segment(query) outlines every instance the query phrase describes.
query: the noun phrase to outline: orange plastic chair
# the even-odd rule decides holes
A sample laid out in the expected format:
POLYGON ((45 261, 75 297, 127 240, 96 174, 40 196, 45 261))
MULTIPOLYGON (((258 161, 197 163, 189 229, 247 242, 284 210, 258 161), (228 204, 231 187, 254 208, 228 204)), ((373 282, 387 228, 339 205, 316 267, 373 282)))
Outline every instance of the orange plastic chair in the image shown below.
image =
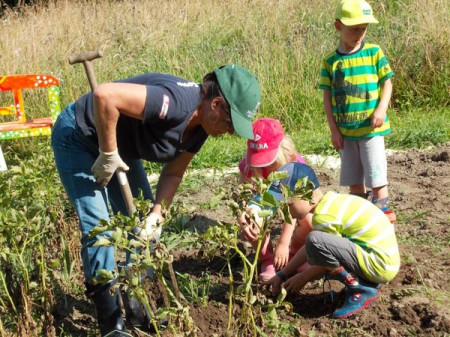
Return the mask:
POLYGON ((61 112, 59 80, 52 75, 42 74, 14 75, 0 76, 0 92, 11 91, 13 95, 14 104, 6 107, 0 107, 0 117, 10 115, 14 116, 12 121, 0 122, 0 141, 4 140, 47 135, 51 135, 51 128, 57 117, 61 112), (48 106, 49 110, 38 114, 48 117, 31 118, 27 120, 27 114, 24 105, 23 90, 36 89, 39 88, 47 88, 48 106))

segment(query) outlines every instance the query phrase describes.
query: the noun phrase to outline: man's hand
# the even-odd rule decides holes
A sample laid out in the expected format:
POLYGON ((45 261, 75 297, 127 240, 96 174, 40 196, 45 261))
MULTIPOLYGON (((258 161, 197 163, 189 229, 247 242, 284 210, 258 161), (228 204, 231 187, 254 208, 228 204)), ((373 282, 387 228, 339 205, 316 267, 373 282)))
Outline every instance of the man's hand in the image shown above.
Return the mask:
POLYGON ((94 164, 91 169, 97 183, 104 187, 108 184, 113 175, 118 168, 124 171, 128 171, 129 167, 125 164, 118 154, 118 149, 112 152, 104 152, 99 149, 100 153, 94 164))
POLYGON ((162 215, 155 213, 150 213, 150 215, 146 218, 144 222, 138 230, 138 236, 142 239, 148 241, 152 240, 154 241, 158 241, 160 237, 162 229, 161 225, 157 225, 163 221, 162 215))

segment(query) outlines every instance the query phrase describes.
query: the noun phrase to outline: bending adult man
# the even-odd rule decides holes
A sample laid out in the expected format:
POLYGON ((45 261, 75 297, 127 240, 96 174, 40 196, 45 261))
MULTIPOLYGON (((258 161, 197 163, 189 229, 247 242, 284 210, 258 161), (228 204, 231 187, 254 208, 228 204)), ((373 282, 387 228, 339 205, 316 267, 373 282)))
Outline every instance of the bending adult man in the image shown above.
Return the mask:
POLYGON ((132 193, 136 197, 141 189, 145 198, 152 201, 154 205, 152 212, 145 221, 144 236, 155 226, 159 218, 163 201, 170 205, 189 163, 205 142, 208 136, 216 137, 226 133, 236 133, 248 139, 253 139, 252 119, 260 104, 261 96, 258 80, 250 71, 237 65, 225 65, 204 76, 202 85, 172 75, 155 73, 150 73, 102 85, 70 104, 59 116, 52 133, 52 146, 58 171, 62 182, 79 218, 82 248, 81 252, 88 297, 93 298, 97 311, 97 319, 102 336, 126 336, 118 295, 110 296, 109 291, 112 284, 94 286, 97 269, 115 270, 114 247, 92 247, 97 238, 88 238, 88 232, 98 225, 100 219, 109 220, 109 211, 126 213, 126 206, 121 194, 119 183, 114 173, 118 168, 128 171, 127 175, 132 193), (153 162, 165 163, 160 175, 154 199, 141 159, 153 162))

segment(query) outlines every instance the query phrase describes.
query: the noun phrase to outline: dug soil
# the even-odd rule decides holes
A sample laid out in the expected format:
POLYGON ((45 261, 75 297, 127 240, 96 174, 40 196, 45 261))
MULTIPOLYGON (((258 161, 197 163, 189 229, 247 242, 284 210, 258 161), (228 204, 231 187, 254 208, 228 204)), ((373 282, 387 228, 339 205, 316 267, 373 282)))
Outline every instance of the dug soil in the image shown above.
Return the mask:
MULTIPOLYGON (((392 206, 397 216, 396 231, 400 248, 402 263, 400 271, 393 281, 382 287, 379 299, 356 316, 343 320, 332 319, 330 315, 343 301, 342 285, 335 280, 329 284, 320 280, 310 283, 298 294, 289 294, 286 300, 293 305, 292 310, 277 309, 280 321, 290 326, 288 335, 298 336, 447 336, 450 332, 450 284, 449 280, 450 266, 449 232, 450 218, 449 210, 450 200, 450 143, 424 150, 414 150, 394 152, 388 156, 389 190, 392 206), (332 300, 330 294, 330 286, 334 295, 332 300)), ((206 337, 225 336, 228 322, 228 276, 223 259, 219 256, 212 259, 203 257, 200 251, 193 249, 173 249, 175 271, 188 275, 193 279, 200 278, 205 271, 211 275, 211 285, 207 306, 189 304, 189 313, 197 330, 192 336, 206 337)), ((226 189, 237 185, 237 174, 232 173, 220 178, 206 179, 201 189, 194 191, 183 191, 176 197, 192 208, 192 215, 188 224, 201 232, 221 221, 233 221, 230 211, 224 207, 205 207, 217 192, 218 188, 226 189)), ((79 317, 67 316, 61 320, 73 328, 73 336, 92 335, 95 322, 91 310, 84 305, 75 310, 79 317)), ((332 190, 346 192, 339 184, 339 170, 314 166, 324 191, 332 190)), ((241 279, 242 265, 237 261, 232 267, 236 283, 241 279)), ((238 306, 232 310, 236 318, 239 310, 238 306)), ((162 336, 173 336, 168 330, 162 336)), ((267 336, 277 336, 272 332, 268 332, 267 336)), ((248 258, 254 258, 249 249, 248 258)))

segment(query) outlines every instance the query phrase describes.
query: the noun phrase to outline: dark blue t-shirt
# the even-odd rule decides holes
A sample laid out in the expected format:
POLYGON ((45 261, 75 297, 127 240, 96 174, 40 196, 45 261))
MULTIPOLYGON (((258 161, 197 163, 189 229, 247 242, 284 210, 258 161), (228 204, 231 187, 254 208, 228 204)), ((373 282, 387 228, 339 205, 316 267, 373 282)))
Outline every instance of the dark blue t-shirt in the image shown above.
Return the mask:
MULTIPOLYGON (((193 113, 197 108, 201 99, 200 93, 201 89, 200 85, 172 75, 156 73, 145 74, 118 81, 124 83, 132 83, 145 85, 147 89, 147 95, 144 112, 144 117, 143 121, 120 114, 116 130, 119 154, 125 158, 142 159, 153 162, 165 163, 174 159, 185 151, 193 153, 198 152, 206 140, 208 136, 202 127, 198 126, 191 137, 183 142, 182 135, 193 113)), ((96 135, 93 112, 93 96, 91 92, 79 98, 75 103, 76 119, 81 129, 86 136, 96 135)))
POLYGON ((295 191, 295 186, 298 180, 302 179, 305 177, 314 184, 314 190, 320 187, 318 179, 314 171, 311 167, 306 164, 295 162, 290 162, 279 168, 277 171, 285 171, 288 173, 288 177, 282 179, 273 181, 270 186, 269 191, 274 196, 277 201, 281 200, 283 197, 281 187, 281 185, 286 185, 291 191, 295 191))
MULTIPOLYGON (((295 162, 290 162, 279 168, 277 171, 287 171, 288 177, 278 180, 273 181, 270 186, 268 192, 274 196, 274 198, 277 202, 283 199, 281 185, 287 186, 291 191, 295 191, 295 186, 298 180, 308 177, 308 180, 314 184, 314 190, 320 187, 320 185, 317 176, 312 168, 306 164, 295 162)), ((256 203, 260 203, 261 199, 261 195, 256 195, 253 199, 256 203)))

